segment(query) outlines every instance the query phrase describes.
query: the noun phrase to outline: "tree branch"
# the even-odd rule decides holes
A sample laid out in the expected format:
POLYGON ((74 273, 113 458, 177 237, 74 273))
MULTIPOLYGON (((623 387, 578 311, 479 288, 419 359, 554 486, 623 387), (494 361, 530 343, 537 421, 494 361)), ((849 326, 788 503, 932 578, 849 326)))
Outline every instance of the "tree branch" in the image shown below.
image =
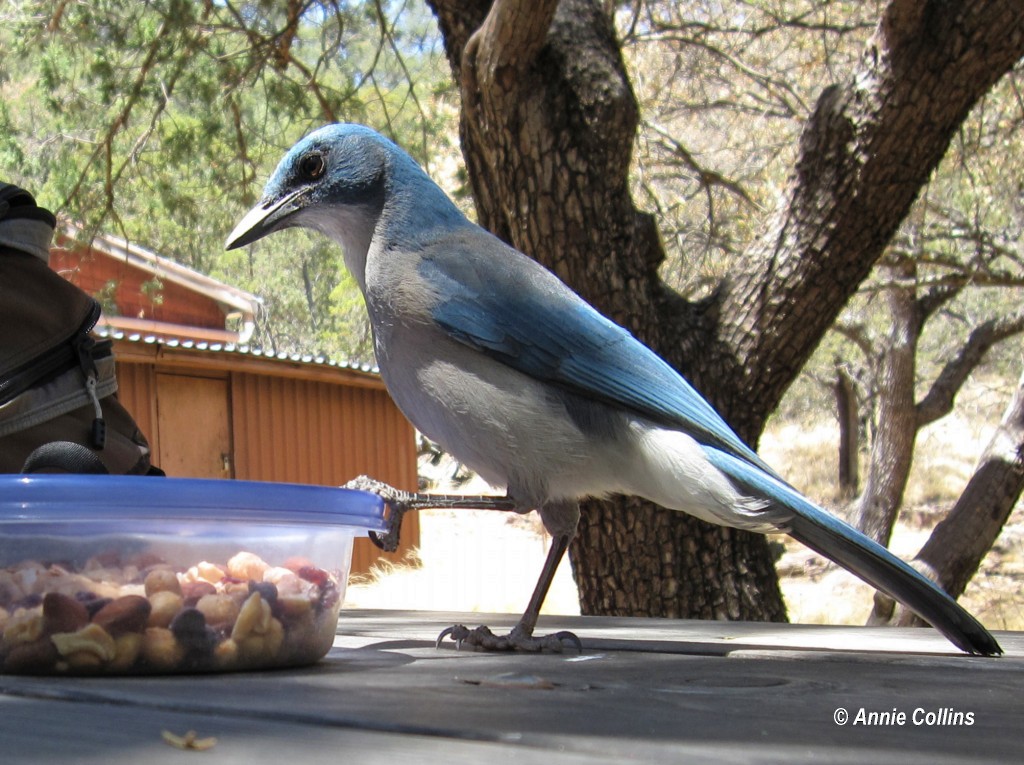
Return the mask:
POLYGON ((530 67, 546 41, 547 33, 558 5, 558 0, 495 0, 483 24, 467 43, 467 56, 474 50, 476 58, 477 78, 486 75, 488 84, 499 84, 506 91, 515 85, 515 76, 524 72, 530 67))
POLYGON ((1024 331, 1024 309, 1014 314, 991 319, 976 327, 953 359, 947 362, 922 400, 916 404, 918 429, 943 417, 952 410, 955 398, 966 380, 982 361, 987 352, 997 343, 1024 331))
MULTIPOLYGON (((973 105, 1024 55, 1024 7, 1009 0, 985 3, 918 3, 891 1, 855 75, 846 83, 824 89, 804 131, 795 170, 781 206, 721 292, 713 315, 720 320, 716 341, 702 347, 720 363, 732 364, 736 386, 714 398, 723 411, 741 410, 754 400, 771 411, 830 325, 880 257, 973 105)), ((758 430, 762 422, 751 422, 751 429, 758 430)))
MULTIPOLYGON (((947 518, 938 525, 914 560, 915 567, 937 582, 955 599, 961 595, 995 541, 1024 490, 1024 377, 1022 377, 999 426, 981 458, 967 486, 947 518)), ((920 620, 911 612, 881 594, 876 594, 874 608, 869 623, 902 626, 921 625, 920 620)))

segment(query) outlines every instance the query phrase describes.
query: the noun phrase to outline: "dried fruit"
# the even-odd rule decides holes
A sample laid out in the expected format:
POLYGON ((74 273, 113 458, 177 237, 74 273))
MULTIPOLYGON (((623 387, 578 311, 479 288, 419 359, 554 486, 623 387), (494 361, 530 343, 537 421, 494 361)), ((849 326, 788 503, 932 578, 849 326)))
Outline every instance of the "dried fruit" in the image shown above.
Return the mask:
POLYGON ((259 592, 263 600, 273 607, 277 600, 279 595, 278 588, 272 582, 262 581, 250 581, 248 584, 248 591, 250 595, 254 592, 259 592))
POLYGON ((324 587, 330 580, 330 575, 322 569, 312 566, 303 566, 296 571, 299 577, 320 587, 324 587))

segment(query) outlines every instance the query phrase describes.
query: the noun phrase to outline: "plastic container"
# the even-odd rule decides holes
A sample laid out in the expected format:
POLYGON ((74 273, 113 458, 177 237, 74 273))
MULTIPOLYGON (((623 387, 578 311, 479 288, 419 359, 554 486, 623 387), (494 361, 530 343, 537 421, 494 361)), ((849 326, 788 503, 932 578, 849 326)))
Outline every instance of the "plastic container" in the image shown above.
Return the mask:
POLYGON ((354 538, 385 529, 383 502, 373 494, 336 488, 255 482, 116 476, 46 475, 0 477, 0 671, 7 673, 55 674, 143 674, 223 671, 306 665, 321 659, 332 646, 350 567, 354 538))

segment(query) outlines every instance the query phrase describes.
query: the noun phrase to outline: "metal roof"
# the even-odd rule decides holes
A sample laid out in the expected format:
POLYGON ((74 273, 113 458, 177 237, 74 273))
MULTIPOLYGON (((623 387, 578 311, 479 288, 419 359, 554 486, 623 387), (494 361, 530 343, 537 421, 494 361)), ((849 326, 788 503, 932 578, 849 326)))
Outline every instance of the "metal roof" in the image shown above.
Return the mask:
POLYGON ((330 358, 322 354, 306 353, 292 353, 261 348, 247 344, 223 343, 161 337, 136 333, 127 333, 102 326, 95 331, 98 337, 147 345, 158 345, 173 349, 177 348, 223 354, 235 354, 276 360, 356 371, 379 376, 379 368, 375 365, 352 360, 330 358))
MULTIPOLYGON (((204 295, 219 303, 241 312, 250 318, 256 314, 263 302, 259 296, 220 281, 124 239, 110 234, 96 233, 87 244, 94 250, 127 263, 135 267, 204 295)), ((82 227, 72 222, 62 222, 63 230, 74 240, 80 240, 87 234, 82 227)))

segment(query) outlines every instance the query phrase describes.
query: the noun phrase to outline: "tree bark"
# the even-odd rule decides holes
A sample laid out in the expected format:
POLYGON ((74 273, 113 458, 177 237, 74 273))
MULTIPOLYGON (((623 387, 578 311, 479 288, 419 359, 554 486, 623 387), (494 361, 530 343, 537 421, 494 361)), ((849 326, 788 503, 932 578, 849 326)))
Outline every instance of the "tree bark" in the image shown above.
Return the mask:
MULTIPOLYGON (((629 193, 628 174, 639 114, 611 21, 598 0, 430 0, 462 98, 460 135, 480 223, 547 266, 603 312, 633 332, 692 380, 744 438, 755 444, 767 418, 841 308, 872 267, 973 103, 1024 53, 1024 11, 1011 1, 976 4, 891 2, 859 75, 850 83, 826 89, 804 133, 799 160, 784 203, 763 235, 711 299, 693 303, 667 289, 657 274, 665 255, 653 218, 637 210, 629 193)), ((786 616, 766 539, 758 535, 715 527, 631 498, 587 504, 570 554, 585 613, 777 620, 786 616)))
POLYGON ((851 376, 841 367, 837 367, 834 388, 839 428, 839 449, 838 482, 844 498, 851 499, 856 495, 859 488, 860 414, 856 387, 851 376))
MULTIPOLYGON (((954 599, 960 596, 999 534, 1007 519, 1024 491, 1024 376, 1021 376, 1014 395, 1005 412, 999 427, 984 452, 967 486, 950 513, 935 529, 915 559, 915 566, 939 583, 954 599)), ((914 614, 886 597, 876 594, 875 604, 870 623, 906 626, 924 624, 914 614)))
POLYGON ((825 87, 805 127, 788 189, 761 237, 738 263, 710 311, 715 343, 702 345, 693 377, 702 382, 705 368, 713 381, 729 381, 711 395, 721 412, 740 413, 733 421, 745 437, 754 438, 800 368, 881 255, 973 105, 1024 55, 1024 7, 1011 0, 981 3, 953 3, 894 0, 886 6, 876 32, 863 53, 861 66, 850 81, 825 87))
MULTIPOLYGON (((877 424, 872 445, 868 475, 857 508, 857 525, 862 532, 884 546, 888 545, 910 474, 918 429, 915 405, 916 359, 922 321, 913 287, 893 286, 885 292, 891 317, 887 343, 879 363, 877 407, 877 424)), ((911 285, 915 277, 913 261, 908 259, 903 262, 904 271, 900 275, 911 285)))
POLYGON ((923 398, 915 403, 917 345, 927 320, 945 302, 930 294, 918 296, 911 285, 915 277, 912 260, 903 260, 904 270, 901 276, 908 286, 895 285, 888 290, 887 299, 891 317, 889 336, 879 364, 878 377, 877 416, 878 424, 873 441, 866 484, 857 504, 858 529, 883 545, 887 545, 896 522, 912 467, 917 433, 924 427, 949 413, 959 391, 993 346, 1024 331, 1024 312, 996 317, 977 325, 944 366, 923 398))

